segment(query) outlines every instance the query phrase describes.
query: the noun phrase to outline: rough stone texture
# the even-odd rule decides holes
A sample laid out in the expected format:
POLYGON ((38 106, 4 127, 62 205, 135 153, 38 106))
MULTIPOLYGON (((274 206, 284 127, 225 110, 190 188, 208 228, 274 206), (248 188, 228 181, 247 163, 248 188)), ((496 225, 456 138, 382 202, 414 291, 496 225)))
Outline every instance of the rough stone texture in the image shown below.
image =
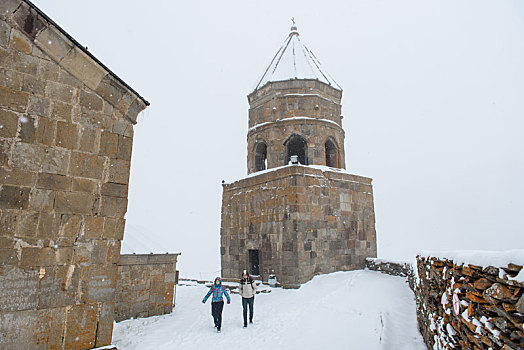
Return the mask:
POLYGON ((376 234, 371 179, 340 172, 320 170, 304 166, 288 166, 228 184, 223 185, 221 244, 222 276, 226 278, 237 278, 243 270, 248 268, 248 250, 255 249, 260 250, 260 271, 263 281, 274 272, 283 288, 295 288, 308 281, 316 274, 364 268, 366 257, 376 257, 376 234))
POLYGON ((342 126, 341 105, 342 91, 316 80, 306 79, 296 79, 268 83, 248 96, 249 106, 249 119, 247 165, 249 177, 230 184, 223 184, 221 231, 221 248, 222 276, 226 278, 237 278, 245 268, 252 271, 249 260, 249 250, 258 250, 259 270, 262 279, 267 281, 269 274, 276 274, 277 279, 284 288, 297 288, 316 274, 364 268, 366 257, 376 257, 376 236, 373 197, 371 179, 353 175, 339 169, 345 169, 344 132, 342 126), (288 156, 299 155, 300 165, 289 165, 288 156), (331 170, 320 170, 309 165, 329 166, 331 170))
POLYGON ((366 267, 370 270, 379 271, 389 275, 396 276, 407 277, 411 274, 412 268, 409 263, 396 262, 388 261, 382 259, 372 258, 366 258, 366 267))
POLYGON ((419 328, 429 349, 524 349, 524 317, 517 307, 524 294, 524 284, 511 280, 523 267, 511 264, 507 266, 497 267, 490 266, 485 268, 472 265, 458 265, 450 260, 443 260, 432 257, 428 258, 417 256, 418 279, 415 290, 419 328), (455 293, 460 303, 458 315, 454 310, 453 297, 455 293))
POLYGON ((137 255, 132 254, 128 255, 121 255, 118 267, 117 285, 115 299, 115 320, 120 321, 132 318, 145 317, 166 314, 172 312, 173 305, 176 265, 178 254, 159 254, 137 255))
POLYGON ((292 81, 271 82, 248 96, 250 107, 249 113, 248 150, 247 166, 249 174, 255 171, 255 148, 257 144, 262 142, 267 145, 267 169, 286 165, 289 160, 286 157, 286 148, 285 143, 291 135, 298 135, 304 137, 307 143, 307 164, 326 165, 325 142, 329 139, 333 140, 337 147, 338 153, 338 168, 345 169, 344 138, 344 132, 342 128, 341 103, 342 92, 316 80, 290 80, 292 81))
POLYGON ((123 86, 116 77, 78 47, 59 29, 45 19, 28 1, 0 1, 0 343, 2 348, 43 349, 82 349, 111 344, 117 264, 124 228, 133 126, 139 108, 147 104, 133 91, 123 86), (100 136, 115 129, 119 131, 115 152, 111 154, 99 153, 104 140, 100 136), (107 85, 120 87, 121 92, 110 99, 96 91, 108 91, 107 85), (126 116, 132 103, 134 107, 131 118, 126 116), (110 168, 116 163, 116 171, 110 168))

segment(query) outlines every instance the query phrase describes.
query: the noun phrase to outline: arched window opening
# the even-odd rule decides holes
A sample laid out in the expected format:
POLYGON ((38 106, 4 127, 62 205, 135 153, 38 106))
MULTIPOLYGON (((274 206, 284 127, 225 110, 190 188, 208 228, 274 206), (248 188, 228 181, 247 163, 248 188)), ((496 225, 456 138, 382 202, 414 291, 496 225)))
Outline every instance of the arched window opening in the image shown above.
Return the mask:
POLYGON ((298 162, 303 165, 307 165, 307 144, 306 140, 302 137, 298 135, 292 135, 286 142, 286 164, 288 164, 292 156, 298 156, 298 162))
POLYGON ((267 147, 265 143, 261 142, 256 144, 255 151, 255 171, 259 171, 267 169, 267 147))
POLYGON ((339 168, 339 161, 338 150, 334 142, 328 139, 325 143, 325 148, 326 166, 330 167, 339 168))

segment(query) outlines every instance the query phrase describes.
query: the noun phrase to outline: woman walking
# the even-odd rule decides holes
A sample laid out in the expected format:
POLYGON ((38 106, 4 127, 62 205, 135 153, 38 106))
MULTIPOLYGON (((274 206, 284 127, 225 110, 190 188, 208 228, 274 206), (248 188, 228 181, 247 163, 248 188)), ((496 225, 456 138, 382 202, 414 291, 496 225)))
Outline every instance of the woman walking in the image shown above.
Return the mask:
POLYGON ((240 281, 239 290, 241 297, 242 295, 243 319, 244 323, 243 327, 246 328, 247 326, 247 310, 249 306, 249 323, 253 323, 254 297, 256 293, 256 284, 252 278, 247 272, 248 271, 244 270, 242 277, 240 281))
POLYGON ((226 289, 222 286, 220 277, 216 277, 213 284, 208 292, 205 296, 201 302, 205 304, 207 300, 211 294, 213 295, 211 305, 211 309, 215 327, 217 330, 217 332, 221 332, 222 316, 222 312, 224 304, 223 295, 225 295, 227 299, 227 303, 230 304, 230 297, 226 289))

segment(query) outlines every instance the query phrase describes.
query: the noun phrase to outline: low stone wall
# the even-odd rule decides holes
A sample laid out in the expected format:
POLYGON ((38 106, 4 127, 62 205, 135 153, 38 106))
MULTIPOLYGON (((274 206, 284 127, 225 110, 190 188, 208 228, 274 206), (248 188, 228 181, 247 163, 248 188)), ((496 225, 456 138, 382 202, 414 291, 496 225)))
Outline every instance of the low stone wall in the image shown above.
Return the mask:
POLYGON ((493 263, 493 252, 484 252, 481 258, 477 255, 471 255, 449 254, 440 255, 436 254, 417 256, 417 267, 418 277, 415 290, 419 328, 429 349, 524 349, 524 283, 524 271, 521 272, 523 263, 520 257, 524 255, 524 251, 518 252, 517 259, 499 259, 499 263, 493 263))
POLYGON ((377 258, 366 258, 366 267, 370 270, 379 271, 391 275, 395 276, 408 277, 411 273, 412 269, 411 264, 403 262, 395 262, 377 258))
POLYGON ((120 321, 132 318, 145 317, 170 313, 173 308, 174 289, 176 274, 176 265, 178 254, 149 254, 139 255, 131 254, 129 255, 121 255, 118 265, 117 283, 115 299, 115 321, 120 321))

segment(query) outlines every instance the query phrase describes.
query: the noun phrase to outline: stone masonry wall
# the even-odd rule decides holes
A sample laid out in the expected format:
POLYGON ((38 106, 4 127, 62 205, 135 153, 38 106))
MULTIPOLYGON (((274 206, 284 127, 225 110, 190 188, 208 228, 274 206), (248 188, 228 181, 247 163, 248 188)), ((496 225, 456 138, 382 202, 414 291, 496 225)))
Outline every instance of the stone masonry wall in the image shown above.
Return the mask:
POLYGON ((407 263, 389 261, 381 259, 375 258, 366 258, 366 266, 369 270, 378 271, 394 276, 409 277, 412 273, 412 269, 411 264, 407 263))
POLYGON ((248 174, 255 172, 255 147, 257 143, 264 142, 267 147, 267 169, 283 166, 287 164, 284 144, 291 135, 298 134, 306 139, 308 164, 325 165, 325 142, 330 138, 336 144, 338 151, 339 168, 345 169, 344 134, 342 127, 341 102, 342 92, 326 84, 313 80, 292 80, 277 82, 271 82, 248 96, 250 107, 249 114, 248 149, 247 156, 248 174))
POLYGON ((1 0, 0 5, 0 342, 2 349, 82 349, 111 344, 117 265, 124 228, 133 133, 137 115, 148 104, 113 74, 106 69, 30 3, 19 0, 1 0))
POLYGON ((325 121, 317 120, 284 119, 277 122, 266 124, 251 130, 248 136, 248 166, 253 173, 255 167, 255 147, 258 142, 264 142, 267 147, 267 161, 268 169, 281 166, 286 165, 286 155, 284 142, 292 135, 297 134, 305 138, 307 145, 307 160, 309 165, 326 165, 325 144, 329 137, 337 145, 338 151, 338 157, 340 161, 340 168, 345 168, 344 136, 344 132, 341 127, 333 123, 326 123, 325 121))
POLYGON ((261 278, 266 281, 269 274, 275 273, 279 282, 286 288, 296 288, 309 280, 316 274, 363 268, 365 264, 365 257, 376 257, 376 238, 371 179, 361 177, 341 172, 325 171, 305 166, 285 166, 223 186, 221 242, 222 276, 226 278, 237 278, 243 269, 248 268, 248 249, 256 249, 260 251, 261 278))
POLYGON ((120 321, 132 318, 145 317, 166 314, 172 312, 173 306, 174 289, 176 273, 176 265, 178 254, 156 254, 136 255, 133 254, 129 255, 121 255, 118 265, 117 281, 115 299, 115 321, 120 321))
POLYGON ((521 265, 509 264, 505 266, 491 266, 485 267, 468 264, 454 263, 452 259, 443 259, 429 256, 427 257, 417 256, 417 266, 419 279, 415 290, 419 328, 429 349, 494 349, 515 350, 524 348, 524 284, 513 279, 522 269, 521 265))

